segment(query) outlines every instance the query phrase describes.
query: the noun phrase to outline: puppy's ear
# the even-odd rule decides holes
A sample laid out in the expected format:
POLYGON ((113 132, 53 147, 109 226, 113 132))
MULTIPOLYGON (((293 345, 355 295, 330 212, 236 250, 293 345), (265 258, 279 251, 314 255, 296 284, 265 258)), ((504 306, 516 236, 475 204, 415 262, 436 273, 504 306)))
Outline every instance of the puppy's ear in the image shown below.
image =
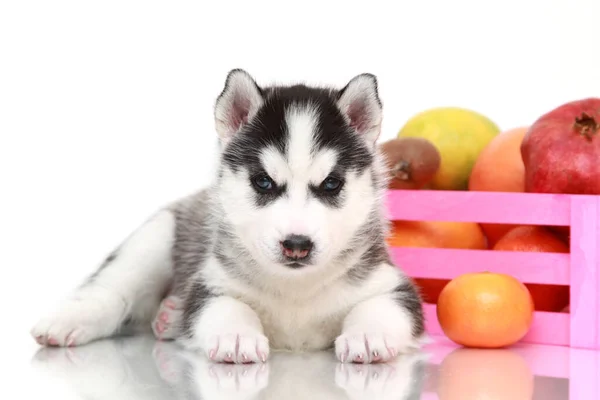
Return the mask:
POLYGON ((380 134, 382 118, 382 104, 379 97, 377 79, 374 75, 366 73, 354 77, 339 93, 338 106, 346 118, 349 124, 357 133, 365 138, 370 144, 374 144, 380 134))
POLYGON ((245 71, 241 69, 235 69, 230 71, 226 79, 224 88, 216 102, 214 114, 217 132, 222 142, 227 142, 254 116, 263 102, 263 98, 262 91, 253 78, 245 71))

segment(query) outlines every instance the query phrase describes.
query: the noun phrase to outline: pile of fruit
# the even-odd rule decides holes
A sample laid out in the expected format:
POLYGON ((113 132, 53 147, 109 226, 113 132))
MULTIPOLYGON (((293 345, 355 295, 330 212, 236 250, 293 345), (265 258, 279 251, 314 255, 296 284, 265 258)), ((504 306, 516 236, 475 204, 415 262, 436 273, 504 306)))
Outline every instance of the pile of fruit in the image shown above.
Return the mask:
MULTIPOLYGON (((502 131, 492 120, 474 111, 458 108, 438 108, 425 111, 411 118, 400 130, 396 138, 381 144, 390 172, 390 188, 410 190, 442 190, 574 194, 600 194, 600 136, 600 98, 589 98, 563 104, 541 116, 530 125, 502 131)), ((388 244, 398 247, 425 247, 506 251, 548 252, 569 253, 569 228, 539 226, 523 226, 442 221, 394 221, 388 244)), ((478 315, 476 299, 489 298, 497 292, 509 293, 501 288, 507 278, 501 274, 481 273, 459 278, 467 281, 458 283, 432 279, 414 279, 421 289, 425 302, 438 304, 438 318, 447 335, 457 323, 457 300, 468 298, 475 302, 470 308, 469 320, 474 324, 487 320, 493 325, 490 313, 478 315)), ((567 312, 569 303, 569 286, 524 284, 517 282, 532 299, 532 308, 528 308, 526 297, 519 308, 497 295, 499 306, 513 321, 519 320, 521 329, 534 311, 567 312)), ((526 333, 517 327, 517 339, 505 339, 504 346, 519 339, 526 333)), ((510 292, 514 295, 521 292, 517 284, 510 292)), ((480 306, 481 310, 490 309, 490 304, 480 306)), ((471 335, 463 329, 463 338, 471 335)), ((494 330, 501 329, 497 321, 494 330)))

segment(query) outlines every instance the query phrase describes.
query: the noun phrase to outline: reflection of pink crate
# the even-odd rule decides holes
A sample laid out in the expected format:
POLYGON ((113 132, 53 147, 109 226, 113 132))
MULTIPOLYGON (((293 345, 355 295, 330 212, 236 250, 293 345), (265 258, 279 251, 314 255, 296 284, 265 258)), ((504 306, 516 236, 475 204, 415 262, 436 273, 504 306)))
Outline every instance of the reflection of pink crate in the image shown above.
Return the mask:
MULTIPOLYGON (((478 222, 492 223, 567 226, 571 227, 571 243, 570 254, 460 250, 393 247, 391 250, 395 263, 411 277, 450 279, 467 272, 486 271, 507 273, 526 283, 570 285, 570 313, 536 312, 532 328, 522 342, 568 346, 579 348, 600 349, 600 196, 535 194, 527 193, 503 193, 456 191, 417 191, 389 190, 387 199, 388 215, 391 220, 478 222)), ((432 335, 443 335, 437 319, 435 305, 425 304, 427 332, 432 335)))

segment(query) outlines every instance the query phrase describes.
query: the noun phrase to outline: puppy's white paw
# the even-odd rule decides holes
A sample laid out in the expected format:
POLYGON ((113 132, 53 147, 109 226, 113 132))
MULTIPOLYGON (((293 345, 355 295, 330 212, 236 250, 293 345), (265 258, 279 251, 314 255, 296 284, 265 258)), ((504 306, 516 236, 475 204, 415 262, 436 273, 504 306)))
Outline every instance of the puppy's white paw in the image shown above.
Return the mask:
POLYGON ((53 346, 73 346, 82 345, 103 337, 113 334, 118 327, 123 318, 124 310, 124 303, 119 297, 107 296, 85 296, 75 297, 67 301, 51 316, 41 319, 32 329, 30 333, 39 344, 53 346))
POLYGON ((343 334, 338 337, 335 342, 335 349, 337 357, 341 362, 368 363, 385 362, 396 357, 398 353, 398 348, 392 336, 381 333, 354 333, 350 334, 343 334))
POLYGON ((180 333, 180 325, 183 315, 183 303, 181 299, 175 296, 169 296, 162 301, 152 324, 152 327, 155 337, 160 340, 167 340, 176 338, 180 333))
POLYGON ((237 364, 248 363, 262 363, 266 362, 269 355, 269 345, 267 337, 257 331, 242 328, 238 330, 233 329, 211 335, 207 339, 204 348, 207 355, 212 361, 237 364))
POLYGON ((199 318, 195 320, 187 338, 183 336, 181 339, 184 345, 191 349, 203 351, 210 360, 217 362, 241 364, 252 363, 265 363, 269 355, 269 344, 268 339, 263 333, 263 328, 259 317, 247 304, 226 296, 221 296, 209 301, 199 314, 199 318))
POLYGON ((395 358, 398 354, 409 353, 421 347, 421 342, 415 338, 408 332, 401 333, 397 332, 373 332, 365 329, 364 331, 344 333, 337 338, 335 342, 335 351, 338 359, 343 363, 347 362, 358 363, 371 363, 386 362, 395 358))
POLYGON ((414 318, 408 310, 398 304, 397 300, 390 297, 383 296, 373 298, 358 304, 345 318, 342 333, 335 341, 335 348, 338 359, 342 362, 366 363, 383 362, 393 359, 400 353, 407 353, 420 347, 419 337, 414 334, 415 328, 414 318))

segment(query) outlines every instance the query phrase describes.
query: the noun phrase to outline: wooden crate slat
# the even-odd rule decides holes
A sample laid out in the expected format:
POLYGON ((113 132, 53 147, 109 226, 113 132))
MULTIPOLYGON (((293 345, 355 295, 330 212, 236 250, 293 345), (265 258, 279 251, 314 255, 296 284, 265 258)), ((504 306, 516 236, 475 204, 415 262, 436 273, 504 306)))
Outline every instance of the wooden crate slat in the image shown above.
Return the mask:
POLYGON ((387 196, 388 217, 393 220, 406 220, 419 221, 423 220, 440 221, 472 222, 566 226, 570 224, 570 196, 566 195, 490 192, 389 190, 387 196))

